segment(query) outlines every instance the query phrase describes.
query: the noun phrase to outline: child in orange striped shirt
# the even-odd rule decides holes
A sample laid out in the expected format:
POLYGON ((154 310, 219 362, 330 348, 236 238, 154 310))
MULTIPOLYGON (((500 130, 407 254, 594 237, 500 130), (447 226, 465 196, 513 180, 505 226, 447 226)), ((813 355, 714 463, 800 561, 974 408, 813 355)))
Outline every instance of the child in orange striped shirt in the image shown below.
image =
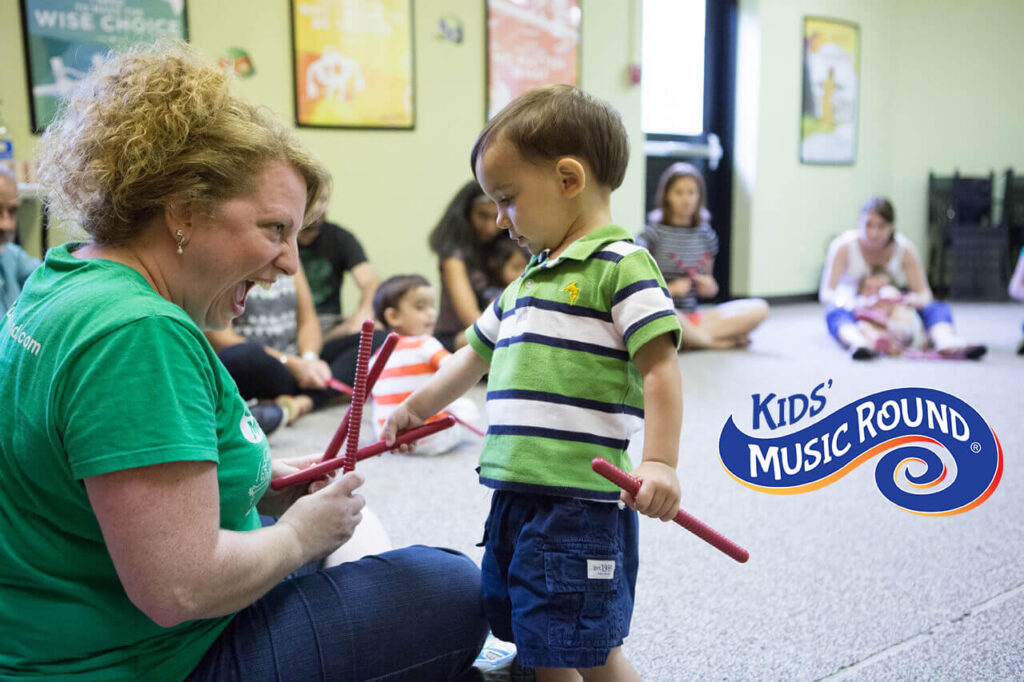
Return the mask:
MULTIPOLYGON (((382 283, 376 291, 373 302, 375 316, 389 330, 399 334, 399 341, 371 393, 374 426, 377 437, 381 436, 385 422, 398 405, 413 392, 428 381, 450 354, 432 334, 436 318, 434 289, 424 277, 413 274, 393 276, 382 283)), ((417 441, 415 454, 426 455, 442 454, 453 449, 464 439, 467 430, 457 425, 417 441)), ((479 409, 471 399, 463 397, 456 400, 445 410, 427 421, 441 418, 447 411, 466 423, 474 423, 479 417, 479 409)))

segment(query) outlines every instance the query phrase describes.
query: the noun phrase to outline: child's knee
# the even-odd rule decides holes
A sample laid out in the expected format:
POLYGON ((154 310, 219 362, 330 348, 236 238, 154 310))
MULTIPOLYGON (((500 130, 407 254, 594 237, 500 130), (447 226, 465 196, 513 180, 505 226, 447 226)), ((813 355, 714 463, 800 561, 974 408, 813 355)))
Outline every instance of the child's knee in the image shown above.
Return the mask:
POLYGON ((763 299, 757 298, 752 300, 752 313, 758 325, 768 317, 770 310, 768 303, 763 299))

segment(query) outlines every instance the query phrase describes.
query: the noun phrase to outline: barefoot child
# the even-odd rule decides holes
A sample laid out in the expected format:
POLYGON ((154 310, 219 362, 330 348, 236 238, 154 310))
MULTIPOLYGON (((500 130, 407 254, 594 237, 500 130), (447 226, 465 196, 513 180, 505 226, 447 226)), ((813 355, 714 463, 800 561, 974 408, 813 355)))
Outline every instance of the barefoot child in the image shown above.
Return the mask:
MULTIPOLYGON (((400 335, 399 341, 371 393, 375 431, 378 438, 382 435, 384 424, 396 407, 416 389, 424 385, 451 355, 432 334, 436 318, 435 295, 434 290, 423 276, 413 274, 392 276, 379 286, 373 298, 374 315, 387 329, 400 335)), ((420 439, 415 452, 422 455, 437 455, 450 451, 462 442, 466 434, 464 427, 457 426, 420 439)), ((458 398, 446 410, 466 423, 476 422, 480 414, 475 403, 467 398, 458 398)), ((432 421, 443 416, 445 412, 440 412, 427 421, 432 421)))
POLYGON ((628 139, 619 115, 611 106, 572 86, 556 85, 532 90, 513 101, 485 126, 474 147, 470 161, 482 188, 498 205, 498 226, 534 254, 526 269, 466 332, 468 344, 443 365, 433 379, 399 406, 386 425, 386 439, 393 444, 396 432, 419 424, 488 373, 488 431, 480 461, 480 482, 494 490, 485 536, 482 589, 484 605, 494 634, 517 645, 520 664, 536 668, 537 680, 639 680, 620 649, 630 623, 637 570, 637 512, 666 521, 675 516, 680 496, 676 470, 681 420, 681 385, 676 351, 680 330, 665 284, 649 252, 633 244, 629 231, 611 222, 610 193, 621 184, 628 160, 628 139), (645 431, 641 462, 633 473, 644 482, 635 499, 591 471, 590 459, 601 455, 621 467, 632 468, 626 449, 631 435, 642 425, 645 431))

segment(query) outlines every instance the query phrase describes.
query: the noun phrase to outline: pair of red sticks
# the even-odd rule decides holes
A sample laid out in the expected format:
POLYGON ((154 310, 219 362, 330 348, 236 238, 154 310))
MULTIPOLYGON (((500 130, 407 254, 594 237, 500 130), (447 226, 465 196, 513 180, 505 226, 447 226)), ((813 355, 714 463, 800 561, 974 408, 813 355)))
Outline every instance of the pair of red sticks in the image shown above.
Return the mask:
MULTIPOLYGON (((389 449, 384 440, 362 449, 357 448, 364 401, 377 381, 398 341, 398 334, 390 333, 382 345, 372 368, 368 369, 373 329, 373 322, 367 319, 362 326, 354 386, 352 390, 352 404, 343 418, 320 463, 298 472, 274 479, 271 483, 271 489, 279 490, 292 485, 311 482, 341 467, 345 473, 354 470, 356 461, 380 454, 390 449, 451 427, 458 421, 465 424, 450 414, 438 420, 406 431, 398 435, 394 444, 389 449), (335 459, 342 445, 347 439, 346 452, 342 460, 335 459)), ((748 552, 680 508, 674 518, 675 522, 742 564, 750 558, 748 552)), ((641 481, 601 458, 592 460, 592 469, 635 497, 640 489, 641 481)))
POLYGON ((677 266, 683 270, 690 279, 694 279, 697 274, 704 274, 708 264, 711 262, 712 258, 710 251, 705 251, 700 258, 695 266, 691 266, 687 265, 680 256, 673 252, 669 253, 670 258, 674 261, 677 266))
MULTIPOLYGON (((394 333, 389 334, 382 345, 372 368, 368 369, 374 325, 369 319, 362 324, 355 377, 355 386, 351 388, 352 402, 319 463, 297 472, 271 480, 272 490, 279 490, 292 485, 312 482, 339 468, 345 473, 354 470, 357 461, 381 454, 390 448, 382 441, 358 450, 358 443, 362 417, 362 410, 366 399, 383 370, 398 341, 398 335, 394 333), (341 459, 336 458, 344 442, 347 450, 341 459)), ((402 445, 453 426, 457 422, 454 417, 449 416, 406 431, 398 436, 392 448, 402 445)), ((330 387, 343 391, 348 386, 336 380, 332 380, 336 385, 330 387)))

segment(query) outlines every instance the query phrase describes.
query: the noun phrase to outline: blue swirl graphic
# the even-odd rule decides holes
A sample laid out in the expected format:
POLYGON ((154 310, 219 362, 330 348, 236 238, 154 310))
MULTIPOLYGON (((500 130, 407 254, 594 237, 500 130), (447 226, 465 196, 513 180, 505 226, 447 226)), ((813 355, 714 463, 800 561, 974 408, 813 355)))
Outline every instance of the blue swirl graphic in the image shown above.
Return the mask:
POLYGON ((1003 457, 998 437, 978 412, 965 402, 945 392, 926 388, 901 388, 878 392, 853 402, 797 432, 778 437, 760 438, 741 432, 730 416, 723 428, 719 443, 720 458, 725 469, 740 483, 755 490, 776 494, 798 494, 831 484, 871 458, 880 455, 874 472, 879 491, 894 504, 908 511, 928 515, 946 515, 964 512, 985 501, 996 488, 1002 475, 1003 457))

